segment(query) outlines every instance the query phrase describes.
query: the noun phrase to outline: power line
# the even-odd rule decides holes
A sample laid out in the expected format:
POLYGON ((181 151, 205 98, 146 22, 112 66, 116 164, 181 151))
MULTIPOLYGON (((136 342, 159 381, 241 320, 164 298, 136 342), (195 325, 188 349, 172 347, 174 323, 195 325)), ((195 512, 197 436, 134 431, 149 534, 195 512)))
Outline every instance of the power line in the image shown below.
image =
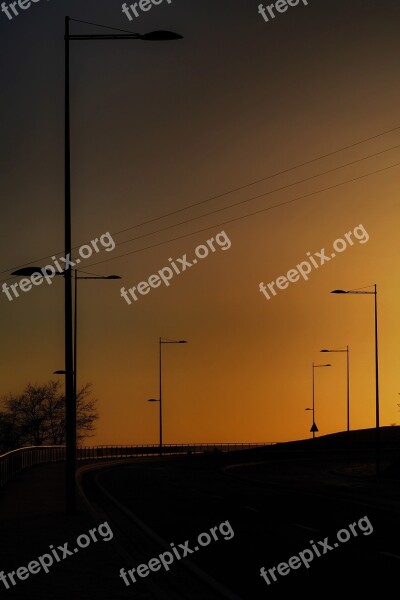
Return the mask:
MULTIPOLYGON (((146 220, 140 223, 113 233, 112 235, 118 235, 125 232, 179 213, 220 198, 276 177, 290 172, 341 152, 345 150, 350 149, 388 134, 400 129, 400 125, 390 129, 348 145, 306 161, 252 182, 211 197, 206 199, 169 212, 154 218, 146 220)), ((58 256, 63 254, 63 251, 59 251, 50 255, 50 254, 16 266, 0 271, 0 274, 8 273, 32 264, 44 261, 54 255, 58 256)), ((71 250, 75 250, 81 246, 74 246, 71 250)))
POLYGON ((284 201, 275 205, 264 208, 217 224, 186 234, 145 247, 125 253, 121 255, 93 263, 87 266, 91 267, 108 262, 150 249, 200 233, 231 223, 265 212, 293 203, 299 200, 307 198, 342 186, 360 180, 396 167, 400 166, 400 162, 360 176, 359 176, 337 184, 300 196, 290 200, 284 201))
POLYGON ((229 209, 272 194, 306 182, 328 174, 363 161, 385 153, 392 150, 400 147, 400 144, 399 144, 387 149, 362 158, 328 170, 289 184, 274 189, 252 197, 234 203, 229 205, 185 220, 142 235, 119 242, 118 246, 140 239, 174 228, 179 226, 229 209))
POLYGON ((187 206, 148 220, 142 222, 136 225, 126 228, 112 234, 117 235, 125 232, 173 215, 177 214, 181 212, 220 198, 230 194, 247 188, 297 169, 303 167, 351 148, 371 140, 376 139, 394 131, 400 129, 400 125, 391 129, 354 143, 347 146, 344 146, 336 150, 309 160, 265 177, 244 185, 240 186, 198 202, 188 205, 187 206))
MULTIPOLYGON (((89 264, 88 268, 125 257, 129 255, 134 254, 160 246, 166 244, 207 231, 214 228, 231 223, 265 212, 293 203, 299 200, 303 199, 340 187, 349 183, 355 182, 376 174, 381 173, 393 168, 400 166, 400 162, 394 164, 339 183, 295 198, 290 200, 284 201, 275 205, 264 208, 242 216, 230 219, 220 223, 216 224, 167 240, 145 247, 128 252, 124 254, 99 261, 89 264)), ((2 283, 14 278, 9 278, 0 281, 2 283)))

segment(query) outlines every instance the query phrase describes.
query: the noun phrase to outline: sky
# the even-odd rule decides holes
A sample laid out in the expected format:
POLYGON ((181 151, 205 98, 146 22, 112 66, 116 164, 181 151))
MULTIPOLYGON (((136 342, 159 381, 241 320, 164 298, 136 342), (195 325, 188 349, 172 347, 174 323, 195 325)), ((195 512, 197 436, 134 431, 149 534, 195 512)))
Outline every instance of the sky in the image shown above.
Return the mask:
MULTIPOLYGON (((63 256, 64 16, 140 33, 163 29, 180 33, 184 39, 171 42, 119 41, 71 41, 71 142, 73 247, 79 247, 109 232, 117 246, 81 260, 79 268, 89 274, 122 276, 122 281, 80 281, 78 309, 78 385, 91 381, 100 413, 94 444, 157 443, 158 437, 157 405, 145 401, 158 396, 158 337, 189 341, 188 345, 163 345, 163 394, 164 442, 269 442, 308 438, 311 421, 312 363, 331 363, 333 368, 315 369, 315 417, 321 435, 346 429, 346 354, 320 354, 319 349, 350 347, 351 429, 375 426, 374 335, 374 296, 330 295, 331 289, 353 289, 378 284, 381 425, 400 423, 399 402, 399 188, 400 140, 398 58, 400 52, 398 0, 308 0, 266 21, 258 11, 258 0, 171 0, 128 20, 118 0, 41 0, 12 18, 0 12, 1 78, 0 112, 1 126, 1 282, 16 283, 9 273, 24 264, 45 266, 53 255, 63 256), (218 237, 230 241, 170 280, 127 304, 119 289, 129 290, 179 258, 193 259, 196 247, 218 237), (330 260, 321 265, 267 298, 260 290, 301 263, 324 248, 330 260), (332 258, 334 241, 353 231, 352 244, 332 258)), ((42 384, 53 377, 52 371, 63 368, 63 280, 57 277, 11 300, 0 293, 2 394, 19 393, 28 382, 42 384)), ((91 25, 72 22, 71 33, 108 33, 91 25)))

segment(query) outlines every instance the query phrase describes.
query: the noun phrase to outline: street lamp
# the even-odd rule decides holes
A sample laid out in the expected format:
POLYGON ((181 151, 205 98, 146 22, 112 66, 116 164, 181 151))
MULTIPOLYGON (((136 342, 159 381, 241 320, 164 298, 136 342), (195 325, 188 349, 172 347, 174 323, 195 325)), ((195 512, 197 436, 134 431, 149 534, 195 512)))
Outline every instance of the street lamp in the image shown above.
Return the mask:
MULTIPOLYGON (((76 396, 77 384, 76 380, 77 366, 77 326, 78 304, 78 280, 118 280, 122 278, 117 275, 99 276, 101 275, 78 276, 79 271, 73 268, 74 274, 74 333, 73 337, 74 341, 74 346, 73 353, 74 359, 73 363, 74 383, 74 397, 76 402, 76 396)), ((25 267, 11 273, 12 275, 23 276, 32 276, 33 274, 43 272, 43 268, 37 266, 35 267, 25 267)), ((66 374, 65 369, 53 372, 55 374, 66 374)), ((54 273, 58 276, 65 276, 66 271, 54 273)))
POLYGON ((377 304, 377 284, 374 284, 363 288, 347 290, 336 289, 331 292, 333 294, 342 294, 365 295, 374 295, 374 320, 375 342, 375 403, 376 425, 376 475, 380 475, 380 435, 379 412, 379 378, 378 355, 378 327, 377 304), (369 287, 374 287, 373 291, 365 291, 369 287))
POLYGON ((347 354, 347 430, 349 433, 350 429, 350 386, 349 363, 349 348, 348 344, 345 348, 341 349, 331 349, 333 350, 325 349, 319 351, 322 352, 326 353, 331 352, 337 352, 341 353, 346 352, 347 354))
POLYGON ((160 433, 160 457, 162 454, 163 445, 162 426, 162 344, 184 344, 189 343, 185 340, 170 340, 164 339, 160 337, 159 340, 159 411, 160 433))
MULTIPOLYGON (((312 410, 311 408, 313 415, 313 424, 310 431, 312 432, 312 437, 315 438, 315 432, 318 431, 317 424, 316 426, 315 419, 315 368, 326 367, 330 367, 333 365, 329 364, 315 364, 313 361, 312 366, 312 410)), ((309 410, 311 409, 307 409, 305 410, 309 410)))
MULTIPOLYGON (((141 35, 137 33, 127 32, 109 35, 70 35, 70 22, 73 21, 92 25, 115 31, 123 31, 110 27, 78 20, 65 16, 65 119, 64 123, 65 137, 65 159, 64 163, 65 175, 64 206, 64 222, 65 256, 70 258, 72 251, 71 216, 71 161, 70 157, 71 151, 70 140, 70 41, 117 40, 164 41, 182 39, 180 35, 165 31, 157 31, 141 35)), ((76 507, 75 484, 76 444, 74 432, 76 428, 76 410, 74 394, 73 359, 73 333, 72 310, 72 292, 71 269, 66 269, 65 276, 64 322, 65 328, 65 367, 66 375, 65 380, 66 402, 66 506, 67 513, 75 513, 76 507)))
MULTIPOLYGON (((73 268, 74 272, 74 318, 73 341, 73 372, 72 370, 73 384, 74 414, 73 425, 74 449, 74 471, 75 473, 76 451, 76 413, 77 391, 77 329, 78 307, 78 280, 82 279, 99 280, 116 280, 122 278, 117 275, 99 276, 101 275, 78 276, 78 270, 73 268)), ((19 269, 13 272, 12 275, 29 277, 36 273, 44 272, 42 268, 37 266, 32 266, 19 269)), ((66 479, 70 476, 71 465, 68 460, 68 447, 66 443, 66 479)), ((66 369, 54 371, 53 374, 63 375, 67 376, 68 371, 66 369)), ((54 273, 58 276, 66 276, 67 271, 54 273)), ((68 403, 66 398, 66 423, 67 425, 67 411, 68 403)), ((68 509, 68 488, 67 490, 67 511, 68 509)), ((67 443, 67 427, 66 425, 66 441, 67 443)), ((72 437, 72 431, 68 432, 72 437)))
POLYGON ((75 413, 74 425, 75 441, 75 449, 76 447, 76 414, 77 392, 77 330, 78 308, 78 280, 117 280, 122 278, 117 275, 99 276, 95 275, 87 276, 79 276, 77 275, 79 271, 75 269, 74 272, 74 328, 73 341, 74 345, 73 350, 73 393, 75 413))

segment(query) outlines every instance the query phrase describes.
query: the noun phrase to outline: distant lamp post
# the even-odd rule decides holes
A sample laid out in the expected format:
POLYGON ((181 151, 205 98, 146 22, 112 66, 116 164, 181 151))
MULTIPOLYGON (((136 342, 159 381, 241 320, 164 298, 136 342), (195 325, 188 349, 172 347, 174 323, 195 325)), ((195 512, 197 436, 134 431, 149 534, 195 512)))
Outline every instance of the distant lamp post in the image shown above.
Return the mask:
MULTIPOLYGON (((75 441, 74 444, 76 449, 77 434, 76 429, 77 394, 77 351, 78 329, 78 280, 117 280, 122 278, 117 275, 99 276, 101 275, 90 275, 78 276, 79 271, 77 269, 73 269, 74 273, 74 318, 73 341, 73 385, 74 411, 74 437, 75 441)), ((54 371, 54 374, 61 374, 66 375, 68 371, 64 370, 54 371)), ((64 275, 65 271, 61 273, 56 273, 56 275, 64 275)))
MULTIPOLYGON (((189 343, 185 340, 172 340, 164 339, 160 337, 159 340, 159 401, 159 409, 160 431, 160 456, 162 455, 163 447, 162 419, 162 344, 184 344, 189 343)), ((153 399, 149 401, 158 401, 153 399)))
POLYGON ((326 353, 333 352, 331 353, 337 352, 341 353, 346 352, 347 354, 347 430, 349 433, 350 429, 350 382, 349 359, 349 347, 348 344, 345 348, 341 349, 331 349, 333 350, 325 349, 321 350, 320 352, 326 353))
MULTIPOLYGON (((105 276, 97 275, 90 275, 78 276, 79 271, 77 269, 73 269, 74 273, 74 331, 73 338, 74 342, 73 351, 73 365, 74 383, 73 387, 74 391, 74 397, 76 400, 77 381, 76 383, 77 363, 77 329, 78 307, 78 280, 118 280, 122 278, 117 275, 109 275, 105 276)), ((38 266, 34 266, 32 267, 26 267, 19 269, 10 274, 17 276, 22 276, 31 277, 33 274, 43 272, 43 268, 38 266)), ((53 374, 61 374, 66 375, 67 371, 64 370, 53 371, 53 374)), ((65 276, 66 271, 54 273, 57 276, 65 276)))
POLYGON ((375 403, 376 425, 376 475, 380 475, 380 435, 379 412, 379 377, 378 354, 378 327, 377 304, 377 284, 374 284, 363 288, 347 290, 336 289, 330 293, 335 294, 369 295, 374 295, 374 319, 375 341, 375 403), (374 289, 370 291, 366 289, 373 287, 374 289))
MULTIPOLYGON (((313 424, 310 431, 312 432, 312 437, 315 438, 315 433, 318 432, 318 428, 315 421, 315 369, 317 368, 326 367, 330 367, 333 365, 329 364, 315 364, 313 361, 312 366, 312 410, 311 408, 313 415, 313 424)), ((307 410, 311 410, 309 409, 304 409, 307 410)))
POLYGON ((90 275, 78 276, 79 271, 75 269, 74 272, 74 318, 73 341, 73 388, 74 408, 75 412, 74 416, 75 426, 75 448, 76 446, 76 421, 77 399, 77 336, 78 332, 77 328, 78 318, 78 280, 118 280, 122 278, 117 275, 109 275, 105 276, 95 275, 90 275))
MULTIPOLYGON (((68 435, 70 436, 66 441, 67 446, 72 440, 73 434, 73 444, 76 454, 76 415, 77 393, 77 337, 78 303, 78 280, 117 280, 122 278, 117 275, 109 275, 105 276, 97 275, 84 275, 78 276, 79 271, 76 269, 72 269, 74 272, 74 315, 73 338, 73 367, 72 371, 73 383, 73 431, 69 430, 68 435)), ((19 276, 31 277, 33 274, 43 272, 43 268, 39 266, 31 266, 19 269, 13 272, 12 275, 19 276)), ((69 488, 66 491, 66 506, 67 510, 73 512, 74 506, 73 498, 76 493, 69 488)), ((66 467, 66 480, 71 483, 71 467, 75 473, 75 463, 71 465, 71 458, 67 452, 66 467)), ((54 374, 67 376, 68 372, 66 369, 53 371, 54 374)), ((55 272, 55 276, 66 276, 69 271, 55 272)), ((66 414, 67 412, 68 405, 66 405, 66 414)))

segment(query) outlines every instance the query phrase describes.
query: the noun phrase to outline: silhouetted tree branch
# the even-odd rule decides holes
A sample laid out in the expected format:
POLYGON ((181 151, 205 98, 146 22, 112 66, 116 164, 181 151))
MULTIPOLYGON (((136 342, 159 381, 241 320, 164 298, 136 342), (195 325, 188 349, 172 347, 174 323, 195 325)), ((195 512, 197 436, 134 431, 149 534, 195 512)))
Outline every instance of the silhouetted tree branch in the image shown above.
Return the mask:
MULTIPOLYGON (((18 395, 10 394, 2 398, 0 402, 2 409, 0 413, 0 451, 5 451, 26 445, 65 444, 65 398, 60 381, 51 381, 45 385, 41 386, 28 384, 24 391, 18 395)), ((98 418, 96 407, 97 400, 91 397, 91 384, 87 383, 79 389, 77 395, 77 438, 79 442, 93 435, 95 430, 95 422, 98 418)))

